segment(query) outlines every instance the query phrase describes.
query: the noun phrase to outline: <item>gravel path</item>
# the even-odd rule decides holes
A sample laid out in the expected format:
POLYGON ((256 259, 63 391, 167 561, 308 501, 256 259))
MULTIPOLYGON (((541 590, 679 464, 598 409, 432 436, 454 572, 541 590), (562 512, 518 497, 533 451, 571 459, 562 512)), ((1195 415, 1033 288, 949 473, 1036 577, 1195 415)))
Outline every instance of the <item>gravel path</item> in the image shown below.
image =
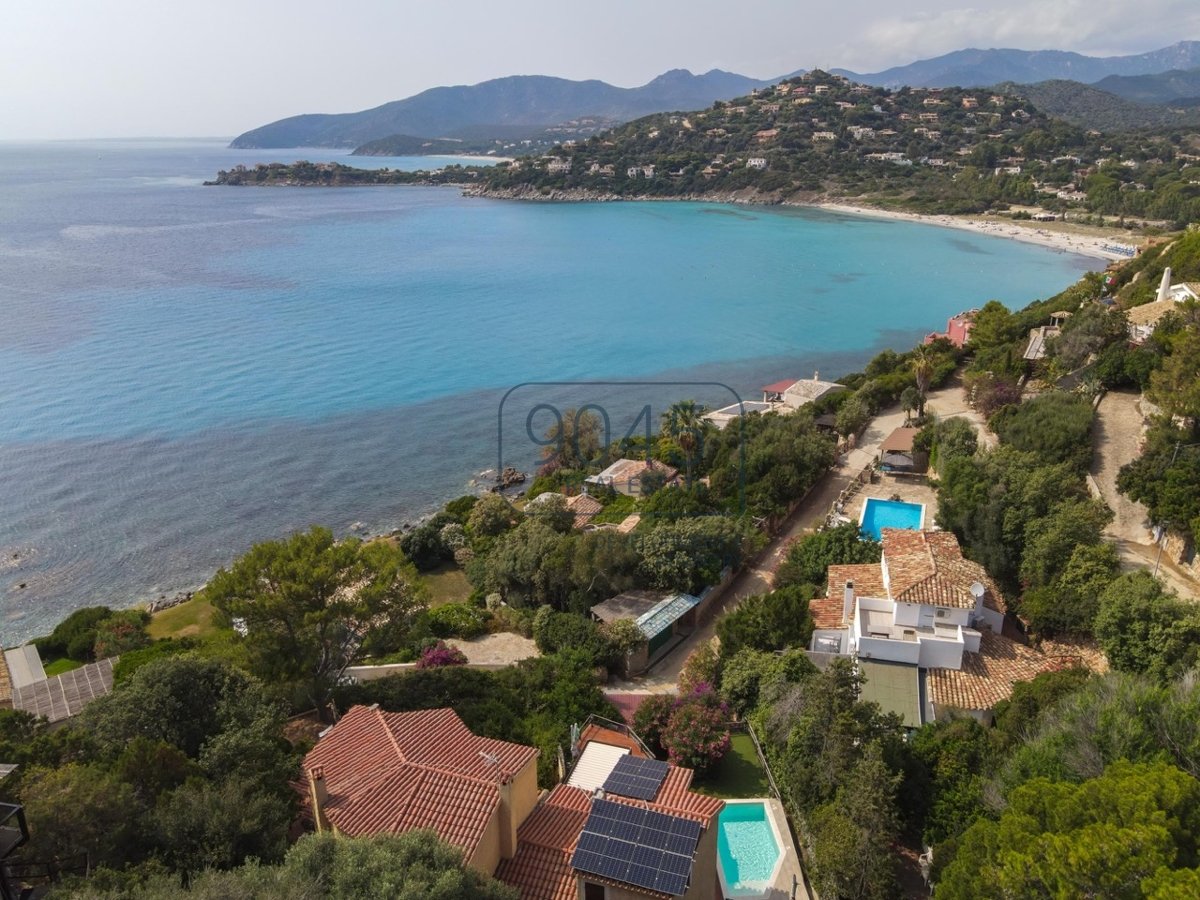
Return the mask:
POLYGON ((1148 513, 1145 506, 1119 493, 1116 486, 1117 475, 1121 467, 1139 456, 1143 419, 1138 407, 1138 394, 1127 391, 1113 391, 1106 394, 1099 405, 1095 428, 1095 450, 1093 458, 1092 474, 1103 498, 1115 515, 1113 522, 1106 528, 1106 534, 1116 540, 1148 545, 1153 543, 1153 537, 1147 528, 1148 513))

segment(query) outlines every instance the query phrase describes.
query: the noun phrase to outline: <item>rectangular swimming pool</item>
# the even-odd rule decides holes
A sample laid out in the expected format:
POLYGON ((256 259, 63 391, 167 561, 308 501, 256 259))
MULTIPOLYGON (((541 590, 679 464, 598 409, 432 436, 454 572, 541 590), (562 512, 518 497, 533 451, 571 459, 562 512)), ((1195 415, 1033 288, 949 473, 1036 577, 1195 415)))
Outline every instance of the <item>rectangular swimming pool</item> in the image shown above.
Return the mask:
POLYGON ((783 857, 780 842, 764 801, 728 801, 720 814, 718 822, 718 845, 719 873, 723 893, 726 898, 766 897, 772 888, 779 872, 783 857))
POLYGON ((884 500, 872 497, 866 499, 860 520, 861 531, 872 539, 879 541, 883 527, 909 530, 922 530, 924 523, 925 505, 900 501, 884 500))

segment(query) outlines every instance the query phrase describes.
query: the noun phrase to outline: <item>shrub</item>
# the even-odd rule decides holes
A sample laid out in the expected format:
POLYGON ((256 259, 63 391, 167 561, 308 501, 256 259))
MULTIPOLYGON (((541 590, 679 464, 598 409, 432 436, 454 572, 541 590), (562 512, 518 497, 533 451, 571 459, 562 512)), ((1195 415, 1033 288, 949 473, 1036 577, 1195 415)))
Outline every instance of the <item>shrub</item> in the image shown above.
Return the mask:
POLYGON ((427 619, 430 631, 437 638, 455 637, 469 640, 487 633, 489 617, 487 611, 465 603, 450 603, 428 610, 427 619))
POLYGON ((440 529, 432 524, 425 524, 407 533, 399 540, 400 549, 419 571, 428 571, 435 568, 454 556, 453 552, 442 539, 440 529))
POLYGON ((670 694, 653 694, 643 699, 634 715, 633 726, 635 731, 651 751, 660 756, 666 752, 661 741, 677 699, 670 694))
POLYGON ((426 669, 465 665, 467 661, 466 655, 458 648, 449 646, 443 641, 438 641, 437 643, 425 649, 416 663, 416 669, 426 669))
POLYGON ((143 610, 127 610, 114 613, 97 625, 93 653, 94 658, 101 659, 122 654, 147 647, 152 642, 145 629, 150 619, 149 613, 143 610))
POLYGON ((541 607, 533 618, 533 637, 540 651, 545 654, 551 654, 570 649, 585 652, 596 665, 607 665, 613 656, 612 647, 595 622, 579 614, 559 612, 549 607, 541 607))
POLYGON ((688 695, 704 686, 712 686, 719 682, 722 660, 712 640, 700 644, 689 656, 682 667, 678 681, 679 691, 688 695))
POLYGON ((196 648, 197 640, 190 638, 182 638, 177 640, 169 639, 157 641, 144 648, 132 650, 121 654, 119 659, 113 668, 113 680, 114 686, 125 682, 138 670, 149 663, 161 658, 189 651, 196 648))
POLYGON ((808 604, 814 590, 813 585, 797 585, 781 588, 768 594, 752 596, 740 602, 737 608, 720 619, 716 629, 721 642, 722 655, 731 655, 743 648, 763 650, 781 650, 791 646, 806 646, 812 634, 813 627, 808 604))
POLYGON ((676 701, 661 737, 662 744, 673 764, 703 772, 709 769, 721 760, 731 747, 731 740, 728 726, 729 710, 708 685, 703 685, 676 701))
POLYGON ((113 615, 113 610, 105 606, 78 609, 57 625, 49 636, 36 639, 34 642, 43 656, 49 658, 66 657, 73 660, 86 662, 92 660, 98 624, 113 615))
POLYGON ((778 571, 775 583, 776 589, 806 584, 821 585, 826 583, 828 566, 837 565, 880 562, 882 553, 882 544, 864 537, 856 524, 846 524, 805 536, 792 544, 783 563, 778 571))

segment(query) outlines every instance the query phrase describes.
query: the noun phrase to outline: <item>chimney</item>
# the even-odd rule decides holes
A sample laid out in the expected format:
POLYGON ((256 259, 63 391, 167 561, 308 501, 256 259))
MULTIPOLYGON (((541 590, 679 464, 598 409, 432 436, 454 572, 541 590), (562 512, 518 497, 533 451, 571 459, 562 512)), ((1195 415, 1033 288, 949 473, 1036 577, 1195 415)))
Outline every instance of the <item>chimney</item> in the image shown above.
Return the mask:
POLYGON ((819 370, 815 370, 814 372, 813 381, 818 383, 819 379, 819 370))
POLYGON ((1160 301, 1168 299, 1170 292, 1172 272, 1169 266, 1164 271, 1157 295, 1156 300, 1160 301))
POLYGON ((329 823, 324 812, 324 808, 329 799, 322 766, 314 766, 309 772, 310 799, 312 804, 313 817, 318 833, 329 829, 329 823))
POLYGON ((844 591, 844 599, 842 620, 843 624, 849 624, 850 616, 854 606, 855 596, 853 581, 849 580, 845 582, 844 591))

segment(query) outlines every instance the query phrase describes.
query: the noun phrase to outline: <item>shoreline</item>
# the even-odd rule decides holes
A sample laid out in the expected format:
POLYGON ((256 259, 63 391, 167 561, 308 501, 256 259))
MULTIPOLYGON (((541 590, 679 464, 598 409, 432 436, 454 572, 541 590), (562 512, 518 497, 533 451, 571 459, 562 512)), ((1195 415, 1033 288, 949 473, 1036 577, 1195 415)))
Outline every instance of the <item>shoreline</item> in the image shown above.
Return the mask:
POLYGON ((1039 226, 1045 223, 1034 223, 1027 225, 1021 220, 996 217, 991 219, 950 215, 934 215, 896 211, 836 202, 822 202, 810 204, 796 204, 838 213, 865 216, 962 230, 1029 243, 1060 251, 1104 260, 1109 262, 1126 260, 1130 258, 1105 249, 1104 244, 1136 241, 1136 236, 1127 237, 1121 242, 1116 235, 1110 237, 1067 231, 1051 231, 1039 226))
POLYGON ((554 189, 543 195, 525 188, 492 189, 472 186, 463 190, 464 197, 550 203, 627 202, 694 202, 741 206, 769 206, 822 210, 827 212, 876 218, 970 231, 979 234, 1024 242, 1109 263, 1127 261, 1133 257, 1106 250, 1104 245, 1116 243, 1138 245, 1142 240, 1138 235, 1125 232, 1099 233, 1063 222, 1045 223, 1013 219, 999 216, 988 217, 917 213, 885 209, 846 201, 815 198, 808 200, 784 200, 752 190, 709 195, 697 194, 669 197, 642 195, 628 196, 577 189, 554 189), (1066 227, 1047 229, 1047 223, 1066 227))

